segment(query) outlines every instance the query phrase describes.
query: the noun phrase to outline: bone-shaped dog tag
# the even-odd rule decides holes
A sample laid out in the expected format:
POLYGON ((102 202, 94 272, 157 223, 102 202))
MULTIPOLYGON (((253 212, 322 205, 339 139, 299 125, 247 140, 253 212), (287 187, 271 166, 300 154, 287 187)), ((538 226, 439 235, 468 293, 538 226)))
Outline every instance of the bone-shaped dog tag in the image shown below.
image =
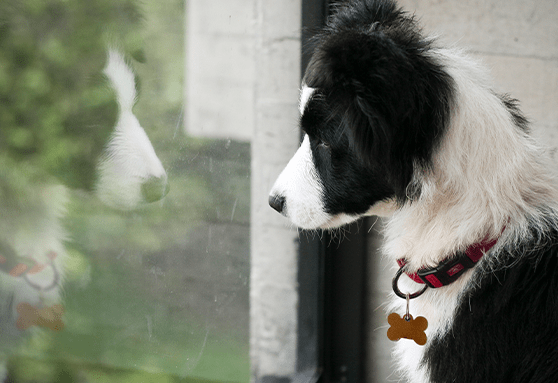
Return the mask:
POLYGON ((402 317, 396 313, 391 313, 388 317, 388 323, 392 326, 388 329, 387 334, 388 338, 393 341, 397 341, 402 338, 414 340, 417 344, 422 346, 426 344, 427 338, 425 331, 429 325, 425 317, 420 316, 415 319, 410 314, 406 314, 402 317))
POLYGON ((19 315, 19 316, 16 322, 16 327, 21 330, 25 330, 33 326, 44 327, 49 328, 54 331, 59 331, 64 328, 64 324, 62 320, 62 316, 64 313, 63 305, 57 304, 51 307, 37 308, 27 303, 20 303, 16 309, 19 315))

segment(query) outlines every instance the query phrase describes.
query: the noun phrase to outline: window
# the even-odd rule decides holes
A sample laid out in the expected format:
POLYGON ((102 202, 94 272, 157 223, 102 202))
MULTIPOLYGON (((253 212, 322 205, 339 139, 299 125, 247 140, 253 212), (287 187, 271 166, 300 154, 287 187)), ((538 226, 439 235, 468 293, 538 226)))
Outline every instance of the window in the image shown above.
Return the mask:
MULTIPOLYGON (((126 0, 5 0, 0 5, 0 337, 1 376, 16 382, 249 382, 250 143, 244 134, 203 135, 188 125, 184 103, 185 55, 185 22, 188 12, 204 2, 174 0, 137 2, 126 0)), ((208 8, 197 13, 211 19, 214 11, 208 8)), ((227 91, 228 84, 221 84, 221 92, 227 91)))

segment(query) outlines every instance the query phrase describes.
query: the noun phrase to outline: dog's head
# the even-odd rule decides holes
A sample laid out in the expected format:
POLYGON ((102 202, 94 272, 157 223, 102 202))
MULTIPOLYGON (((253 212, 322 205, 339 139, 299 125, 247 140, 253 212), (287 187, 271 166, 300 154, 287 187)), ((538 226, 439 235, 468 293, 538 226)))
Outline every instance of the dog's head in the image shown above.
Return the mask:
MULTIPOLYGON (((95 193, 105 204, 118 209, 132 209, 144 202, 150 202, 161 199, 168 190, 166 173, 148 137, 132 111, 136 98, 136 81, 130 65, 118 51, 111 49, 108 55, 104 52, 91 54, 91 68, 77 68, 75 79, 41 57, 27 60, 21 64, 22 68, 13 71, 13 90, 9 97, 0 90, 0 98, 6 101, 3 106, 5 121, 0 132, 0 166, 17 167, 21 184, 25 180, 34 185, 42 182, 60 184, 72 189, 80 189, 95 193), (105 67, 102 71, 103 60, 105 67)), ((0 183, 6 190, 13 192, 17 185, 2 173, 0 183)))
POLYGON ((273 186, 269 199, 270 205, 300 227, 307 229, 336 227, 368 214, 382 215, 420 196, 420 176, 431 168, 432 156, 446 128, 452 97, 452 80, 437 61, 431 42, 423 37, 414 21, 389 1, 350 1, 336 10, 324 29, 313 41, 314 49, 312 58, 304 77, 300 102, 300 126, 305 135, 302 144, 273 186))
MULTIPOLYGON (((95 192, 106 204, 118 208, 131 209, 143 202, 149 202, 162 198, 167 190, 167 176, 145 132, 132 112, 136 96, 136 83, 131 64, 133 58, 140 62, 144 60, 140 37, 143 26, 141 10, 134 2, 115 0, 102 5, 85 2, 70 6, 52 3, 35 9, 33 1, 1 1, 0 55, 0 167, 14 170, 20 181, 15 182, 6 174, 0 174, 0 188, 15 195, 28 182, 27 189, 35 188, 42 184, 60 184, 69 188, 95 192), (113 50, 107 56, 107 46, 117 46, 119 51, 113 50)), ((0 205, 7 206, 5 197, 0 205)))
POLYGON ((98 197, 107 205, 122 209, 131 209, 143 202, 151 202, 159 200, 167 194, 168 190, 167 175, 147 135, 132 111, 136 96, 136 87, 134 74, 120 53, 114 50, 110 50, 104 72, 116 94, 119 110, 118 116, 113 132, 97 162, 95 190, 98 197))

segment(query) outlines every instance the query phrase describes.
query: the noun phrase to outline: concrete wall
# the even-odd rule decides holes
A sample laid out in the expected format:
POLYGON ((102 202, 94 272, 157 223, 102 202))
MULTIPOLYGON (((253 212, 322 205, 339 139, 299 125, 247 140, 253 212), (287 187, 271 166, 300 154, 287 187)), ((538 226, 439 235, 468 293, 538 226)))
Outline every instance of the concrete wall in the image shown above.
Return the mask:
MULTIPOLYGON (((400 5, 405 9, 416 14, 427 33, 438 34, 442 42, 468 49, 473 56, 483 61, 491 70, 498 92, 508 93, 519 100, 522 110, 532 122, 533 133, 549 150, 549 154, 554 155, 558 146, 558 1, 552 0, 524 1, 520 0, 399 0, 400 5)), ((370 292, 372 300, 369 309, 371 324, 369 339, 373 346, 369 354, 368 382, 381 382, 398 381, 398 377, 394 375, 390 352, 391 344, 385 335, 387 324, 384 311, 380 304, 386 300, 391 284, 391 265, 384 263, 377 254, 371 254, 373 265, 370 274, 370 292)), ((373 231, 370 240, 373 247, 378 245, 379 235, 373 231)))
POLYGON ((188 134, 201 137, 222 138, 247 141, 251 139, 254 125, 254 91, 256 70, 255 65, 255 0, 188 0, 186 8, 187 27, 186 31, 186 111, 185 126, 188 134))
POLYGON ((558 142, 558 2, 554 0, 525 1, 521 0, 469 0, 465 1, 451 0, 401 0, 400 4, 417 15, 422 21, 427 31, 440 34, 443 40, 467 48, 491 68, 499 91, 509 93, 520 100, 522 109, 533 122, 535 133, 546 141, 550 138, 554 147, 558 142))
POLYGON ((297 329, 297 251, 295 242, 297 231, 286 226, 285 219, 272 211, 268 204, 268 194, 275 180, 298 146, 299 138, 297 123, 298 117, 297 101, 300 82, 300 20, 301 0, 257 0, 255 16, 256 47, 255 52, 256 83, 254 97, 254 130, 252 143, 251 288, 251 354, 253 381, 277 381, 269 377, 290 377, 296 373, 297 329))

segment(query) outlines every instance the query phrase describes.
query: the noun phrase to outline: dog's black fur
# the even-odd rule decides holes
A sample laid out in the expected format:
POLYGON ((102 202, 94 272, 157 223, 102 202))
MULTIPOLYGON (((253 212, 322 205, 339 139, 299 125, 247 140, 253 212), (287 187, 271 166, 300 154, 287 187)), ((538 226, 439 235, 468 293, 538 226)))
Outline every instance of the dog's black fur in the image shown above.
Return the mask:
MULTIPOLYGON (((327 126, 321 125, 318 139, 326 141, 330 146, 334 160, 352 164, 358 162, 374 172, 373 179, 383 179, 374 190, 357 185, 348 185, 340 189, 352 192, 336 198, 327 193, 329 211, 334 214, 342 211, 348 213, 361 213, 375 202, 395 195, 399 201, 407 201, 415 164, 429 168, 432 153, 445 130, 452 101, 452 80, 429 52, 431 42, 421 36, 419 28, 412 18, 408 18, 392 1, 355 1, 349 6, 341 7, 322 32, 313 39, 314 53, 303 80, 310 87, 319 89, 319 97, 313 96, 302 119, 302 128, 313 138, 316 134, 313 121, 328 121, 327 126), (344 142, 336 143, 340 140, 348 140, 357 153, 359 161, 343 161, 346 155, 336 153, 337 147, 347 147, 344 142), (349 203, 351 196, 361 197, 369 195, 364 204, 349 203), (338 135, 340 124, 345 130, 343 136, 338 135)), ((327 180, 324 185, 338 184, 359 178, 339 174, 334 181, 323 167, 318 167, 322 176, 327 180)), ((321 157, 321 152, 313 150, 317 157, 321 157)), ((348 166, 333 164, 345 170, 348 166)), ((356 174, 363 174, 363 169, 357 169, 356 174)))
POLYGON ((541 241, 527 243, 521 248, 507 248, 503 253, 523 255, 522 259, 510 258, 498 265, 498 269, 489 273, 478 272, 475 279, 478 287, 467 292, 462 298, 451 327, 444 336, 433 339, 425 352, 424 363, 428 366, 432 382, 453 382, 457 383, 480 382, 517 383, 523 382, 538 383, 558 381, 558 233, 554 232, 541 241))

